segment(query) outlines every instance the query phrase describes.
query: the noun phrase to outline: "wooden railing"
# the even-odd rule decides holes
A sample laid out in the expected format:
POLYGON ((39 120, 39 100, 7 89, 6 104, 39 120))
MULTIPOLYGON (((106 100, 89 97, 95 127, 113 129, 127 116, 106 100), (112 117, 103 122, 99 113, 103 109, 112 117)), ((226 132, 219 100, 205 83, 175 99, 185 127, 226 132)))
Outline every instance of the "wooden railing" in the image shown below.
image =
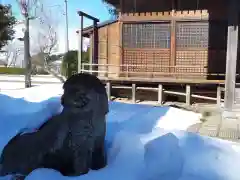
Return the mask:
MULTIPOLYGON (((157 65, 149 65, 145 66, 141 65, 124 64, 120 65, 108 64, 89 64, 83 63, 81 71, 87 73, 95 74, 99 76, 104 76, 103 80, 105 80, 108 97, 109 101, 111 98, 111 89, 132 89, 132 101, 136 103, 136 94, 137 90, 153 90, 158 92, 158 103, 162 105, 164 94, 176 95, 177 96, 182 96, 186 98, 186 104, 190 106, 192 98, 199 99, 214 101, 220 106, 223 101, 222 97, 224 90, 223 86, 224 84, 224 80, 214 80, 209 84, 217 85, 216 96, 217 97, 213 97, 202 94, 196 94, 192 93, 191 86, 194 86, 196 84, 208 84, 208 80, 188 80, 191 76, 189 75, 200 76, 209 76, 207 75, 216 76, 220 76, 224 79, 225 74, 210 74, 202 72, 188 73, 166 72, 148 72, 144 71, 140 72, 132 72, 130 68, 137 67, 142 67, 146 68, 151 67, 157 67, 157 65), (169 83, 175 82, 177 84, 181 83, 181 84, 186 86, 186 92, 180 92, 176 90, 164 89, 166 82, 169 83), (153 82, 158 83, 159 88, 153 87, 140 87, 135 84, 140 82, 153 82), (111 84, 114 80, 119 80, 128 83, 132 84, 132 87, 128 86, 120 85, 116 86, 111 84), (172 78, 147 78, 147 74, 153 76, 157 74, 160 75, 164 75, 172 78), (173 79, 173 77, 177 77, 178 74, 185 75, 186 79, 173 79), (133 74, 138 75, 137 78, 132 78, 131 75, 133 74), (159 81, 150 81, 157 79, 159 81), (111 77, 115 74, 115 78, 111 77), (121 77, 125 74, 125 78, 121 77), (127 75, 130 78, 126 78, 127 75)), ((172 69, 176 71, 182 68, 189 68, 193 69, 196 68, 196 70, 203 67, 195 66, 160 66, 158 67, 172 69)))
POLYGON ((140 87, 134 82, 132 82, 132 86, 130 88, 129 84, 128 86, 120 85, 116 86, 111 84, 111 81, 107 81, 106 84, 106 89, 109 101, 110 99, 111 101, 111 90, 114 89, 131 89, 132 91, 132 102, 135 103, 136 103, 136 94, 138 90, 152 91, 156 91, 158 94, 158 99, 157 101, 159 105, 162 105, 164 98, 165 94, 166 94, 185 97, 185 99, 186 105, 190 106, 192 103, 192 98, 206 100, 215 101, 220 108, 222 102, 224 102, 224 99, 222 99, 222 94, 224 91, 224 90, 219 84, 217 87, 216 97, 212 97, 205 95, 197 94, 193 94, 191 89, 191 85, 190 84, 186 84, 186 90, 185 92, 181 92, 174 90, 169 90, 165 89, 163 84, 158 84, 158 88, 150 87, 140 87))

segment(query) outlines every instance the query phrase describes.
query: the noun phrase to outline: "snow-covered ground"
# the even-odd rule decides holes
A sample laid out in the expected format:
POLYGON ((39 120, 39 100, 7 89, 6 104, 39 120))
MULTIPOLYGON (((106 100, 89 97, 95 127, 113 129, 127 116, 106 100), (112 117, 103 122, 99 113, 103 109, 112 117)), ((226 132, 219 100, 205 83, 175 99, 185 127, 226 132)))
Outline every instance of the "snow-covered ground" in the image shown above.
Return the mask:
MULTIPOLYGON (((4 90, 8 90, 23 89, 25 86, 25 79, 24 75, 12 75, 0 74, 0 92, 4 90)), ((61 81, 55 77, 51 75, 32 75, 31 78, 33 87, 34 86, 44 85, 55 84, 61 84, 61 81)))
MULTIPOLYGON (((192 112, 169 107, 157 107, 146 105, 138 105, 126 104, 115 102, 110 102, 110 110, 107 121, 106 149, 108 156, 108 166, 102 170, 96 171, 91 171, 86 175, 70 179, 83 180, 240 180, 240 174, 239 170, 240 164, 240 145, 235 143, 220 140, 185 132, 186 128, 195 123, 199 122, 200 115, 192 112)), ((62 93, 61 84, 57 85, 49 85, 34 87, 29 89, 17 90, 6 90, 1 92, 0 97, 0 153, 9 140, 19 132, 30 131, 37 127, 49 117, 61 111, 59 97, 62 93)), ((64 177, 58 172, 48 169, 36 169, 25 180, 66 180, 70 177, 64 177)), ((1 179, 8 179, 8 177, 2 177, 1 179)))

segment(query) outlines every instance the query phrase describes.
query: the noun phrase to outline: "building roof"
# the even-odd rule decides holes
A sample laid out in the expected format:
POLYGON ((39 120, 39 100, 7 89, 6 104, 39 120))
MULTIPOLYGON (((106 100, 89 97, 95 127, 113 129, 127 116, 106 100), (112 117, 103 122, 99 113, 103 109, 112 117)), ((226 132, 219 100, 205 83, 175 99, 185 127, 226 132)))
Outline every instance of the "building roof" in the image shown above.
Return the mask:
MULTIPOLYGON (((114 23, 118 21, 117 19, 113 20, 108 20, 98 24, 97 27, 98 28, 100 28, 114 23)), ((93 25, 91 26, 89 26, 83 29, 83 36, 85 37, 89 37, 89 34, 91 34, 93 30, 93 25)), ((78 31, 77 32, 78 34, 78 31)))
POLYGON ((105 2, 110 4, 114 6, 118 6, 120 4, 120 0, 104 0, 105 2))

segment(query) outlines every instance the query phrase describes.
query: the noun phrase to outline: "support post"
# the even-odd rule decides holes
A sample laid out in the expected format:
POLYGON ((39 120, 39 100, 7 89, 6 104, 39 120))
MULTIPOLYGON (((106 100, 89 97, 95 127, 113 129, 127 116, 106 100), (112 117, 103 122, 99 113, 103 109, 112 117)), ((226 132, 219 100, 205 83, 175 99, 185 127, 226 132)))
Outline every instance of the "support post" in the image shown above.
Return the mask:
POLYGON ((83 38, 82 34, 83 26, 83 16, 80 16, 80 28, 78 32, 79 42, 78 58, 78 73, 81 73, 82 65, 82 57, 83 43, 83 38))
POLYGON ((235 94, 236 74, 237 55, 238 49, 238 28, 239 4, 238 0, 229 0, 228 23, 228 34, 227 47, 226 68, 225 90, 224 112, 225 114, 228 112, 232 112, 234 101, 235 94))
MULTIPOLYGON (((99 70, 97 69, 99 68, 95 65, 99 63, 97 62, 98 60, 98 34, 97 23, 95 20, 93 23, 93 42, 92 57, 93 59, 92 60, 94 65, 93 65, 92 69, 95 71, 99 70)), ((97 73, 96 75, 98 75, 97 73)))
POLYGON ((217 106, 219 106, 220 108, 221 104, 221 86, 217 86, 217 106))
POLYGON ((100 20, 96 18, 81 11, 78 11, 78 15, 80 16, 80 22, 79 39, 79 45, 78 62, 78 70, 79 74, 81 72, 82 58, 83 42, 83 38, 82 34, 83 28, 83 17, 85 17, 93 21, 93 30, 94 38, 93 36, 94 41, 92 55, 94 58, 92 59, 95 63, 96 58, 95 57, 97 57, 97 48, 95 46, 95 42, 96 44, 95 38, 97 38, 97 24, 99 21, 100 20))
POLYGON ((106 85, 107 94, 109 102, 111 99, 111 83, 109 82, 107 82, 106 85))
POLYGON ((135 103, 136 103, 136 84, 132 84, 132 102, 135 103))
MULTIPOLYGON (((176 75, 172 75, 175 73, 176 69, 172 67, 175 67, 176 65, 176 27, 177 23, 175 19, 174 18, 171 21, 171 30, 170 47, 170 52, 171 50, 170 57, 170 64, 171 68, 170 66, 169 71, 171 74, 171 75, 175 76, 176 75)), ((176 12, 176 2, 175 0, 171 0, 172 7, 172 11, 171 13, 172 17, 174 17, 176 12)))
POLYGON ((93 61, 93 47, 94 45, 93 36, 91 33, 90 38, 90 44, 89 49, 90 47, 89 56, 89 64, 91 65, 88 65, 90 73, 90 74, 94 74, 92 73, 93 69, 92 67, 93 61))
POLYGON ((190 85, 186 85, 186 105, 190 106, 191 104, 191 86, 190 85))
MULTIPOLYGON (((176 20, 172 20, 171 23, 171 50, 170 48, 171 52, 170 65, 171 66, 173 66, 169 68, 169 72, 174 74, 176 70, 175 68, 171 68, 176 65, 176 20)), ((173 9, 172 14, 176 13, 175 12, 173 9)))
POLYGON ((162 105, 163 99, 163 86, 164 85, 160 84, 158 86, 158 104, 161 105, 162 105))

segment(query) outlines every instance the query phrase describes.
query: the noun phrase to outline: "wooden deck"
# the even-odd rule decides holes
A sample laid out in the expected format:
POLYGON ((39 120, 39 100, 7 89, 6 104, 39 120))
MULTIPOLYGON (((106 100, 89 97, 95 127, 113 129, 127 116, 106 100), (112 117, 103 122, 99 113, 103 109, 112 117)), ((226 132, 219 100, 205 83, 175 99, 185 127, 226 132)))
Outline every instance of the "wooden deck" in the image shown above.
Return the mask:
POLYGON ((148 80, 150 79, 136 78, 115 78, 117 79, 111 78, 104 78, 100 77, 99 76, 100 80, 105 81, 108 98, 110 101, 112 92, 111 94, 112 89, 127 89, 131 90, 132 102, 136 102, 136 97, 137 91, 140 90, 150 91, 154 91, 158 93, 158 100, 159 105, 162 105, 165 95, 169 95, 180 96, 185 98, 186 105, 190 106, 192 104, 192 100, 193 98, 206 100, 215 101, 219 106, 221 102, 223 102, 222 96, 223 88, 220 86, 223 85, 224 81, 215 81, 205 80, 198 81, 186 80, 180 79, 182 80, 170 79, 154 79, 148 80), (192 86, 199 85, 197 84, 206 85, 214 85, 216 96, 214 97, 209 96, 202 94, 201 94, 194 92, 192 86), (175 85, 177 84, 185 89, 183 92, 178 90, 172 90, 167 87, 167 85, 175 85), (158 85, 155 87, 147 87, 146 84, 153 84, 158 85), (142 85, 143 83, 144 87, 140 85, 142 85), (118 84, 117 86, 115 85, 118 84))
POLYGON ((163 72, 147 71, 143 71, 135 72, 132 68, 152 67, 154 65, 146 65, 146 67, 142 65, 123 64, 119 65, 111 64, 89 64, 83 63, 82 66, 81 72, 86 73, 97 75, 99 79, 105 83, 108 95, 109 101, 111 97, 111 89, 132 89, 132 101, 134 102, 137 100, 136 97, 137 90, 153 90, 158 92, 158 102, 161 106, 165 94, 185 97, 186 103, 187 105, 191 105, 192 98, 199 99, 210 100, 216 101, 218 105, 223 101, 222 96, 222 88, 225 84, 225 80, 218 80, 220 79, 224 79, 225 74, 214 74, 202 73, 197 71, 194 73, 187 73, 182 72, 178 73, 178 70, 182 68, 193 68, 198 69, 198 66, 161 66, 161 68, 172 68, 176 71, 167 73, 163 72), (204 94, 193 92, 196 86, 211 86, 211 88, 215 88, 214 92, 216 93, 216 97, 205 96, 204 94), (183 86, 185 88, 184 92, 179 92, 179 90, 172 90, 168 86, 180 86, 180 90, 183 86), (208 77, 216 77, 215 80, 208 79, 208 77))
POLYGON ((170 95, 185 97, 186 104, 191 105, 193 99, 200 99, 214 101, 219 104, 223 101, 222 97, 223 93, 223 88, 225 84, 225 80, 219 80, 224 78, 226 74, 213 74, 198 72, 199 66, 161 66, 161 68, 173 68, 174 71, 166 73, 167 72, 144 71, 140 68, 151 68, 155 65, 145 65, 147 66, 132 64, 91 64, 82 63, 82 67, 81 72, 86 73, 97 75, 99 79, 105 83, 108 95, 108 99, 111 100, 111 89, 128 89, 132 90, 132 101, 136 103, 136 98, 137 90, 143 90, 154 91, 158 92, 158 102, 161 106, 165 94, 170 95), (203 87, 211 87, 216 96, 211 96, 196 92, 196 88, 203 87), (196 69, 196 73, 188 72, 180 72, 178 71, 183 68, 191 68, 196 69), (176 90, 172 90, 173 85, 180 88, 176 90), (138 68, 142 71, 134 71, 133 68, 138 68), (182 88, 186 89, 182 92, 182 88))
POLYGON ((121 82, 138 83, 146 83, 144 84, 151 83, 156 83, 161 84, 159 83, 170 84, 207 84, 220 85, 224 85, 225 81, 223 80, 214 80, 196 79, 184 79, 166 78, 146 78, 140 77, 142 78, 132 77, 114 77, 116 78, 110 77, 104 77, 98 76, 99 79, 103 81, 116 83, 117 82, 121 82))

